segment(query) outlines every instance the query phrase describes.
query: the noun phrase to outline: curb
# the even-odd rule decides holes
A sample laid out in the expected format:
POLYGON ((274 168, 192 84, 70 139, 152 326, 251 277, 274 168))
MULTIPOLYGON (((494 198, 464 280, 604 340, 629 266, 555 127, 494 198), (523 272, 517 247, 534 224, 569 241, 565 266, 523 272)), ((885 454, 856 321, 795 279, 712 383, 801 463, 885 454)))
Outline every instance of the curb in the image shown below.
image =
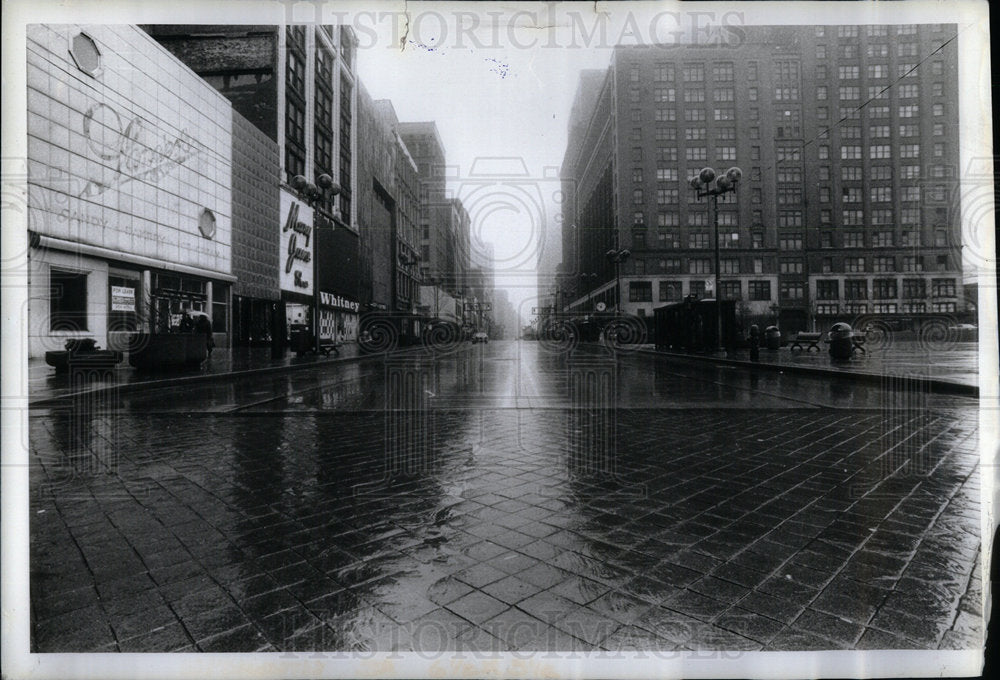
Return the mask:
POLYGON ((390 353, 362 354, 350 357, 323 359, 295 364, 244 369, 236 371, 213 373, 131 382, 105 386, 77 392, 70 392, 60 396, 48 397, 28 402, 28 408, 42 408, 60 405, 67 400, 82 397, 96 397, 111 392, 124 393, 137 392, 149 389, 205 383, 223 380, 231 380, 249 376, 284 373, 313 368, 320 368, 345 363, 352 363, 379 356, 404 356, 420 349, 420 347, 390 353))
POLYGON ((784 372, 815 376, 849 378, 868 383, 881 385, 887 377, 899 380, 899 386, 909 389, 921 389, 926 387, 931 392, 979 398, 979 387, 937 378, 872 373, 860 371, 844 371, 826 368, 796 365, 777 364, 765 362, 753 362, 741 360, 644 349, 638 349, 636 353, 675 359, 682 359, 730 366, 747 370, 762 369, 777 372, 784 372))

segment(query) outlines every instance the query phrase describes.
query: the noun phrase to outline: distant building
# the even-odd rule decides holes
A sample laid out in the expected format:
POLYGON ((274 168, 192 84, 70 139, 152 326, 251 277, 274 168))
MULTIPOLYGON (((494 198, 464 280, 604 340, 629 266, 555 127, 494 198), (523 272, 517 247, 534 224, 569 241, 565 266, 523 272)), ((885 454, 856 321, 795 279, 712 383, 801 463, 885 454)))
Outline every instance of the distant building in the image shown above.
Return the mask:
POLYGON ((418 168, 398 133, 398 120, 391 102, 387 100, 373 101, 362 85, 358 95, 358 214, 361 236, 361 294, 363 313, 378 314, 391 311, 390 316, 399 322, 397 328, 403 343, 413 342, 420 332, 420 324, 415 315, 419 298, 418 269, 419 235, 417 230, 420 217, 418 168))
POLYGON ((470 218, 460 200, 446 197, 445 151, 435 124, 431 122, 401 122, 397 129, 419 170, 421 211, 419 224, 420 246, 420 276, 422 283, 420 310, 428 317, 460 322, 465 318, 465 299, 468 293, 467 277, 470 266, 470 218))
POLYGON ((599 274, 592 283, 576 284, 567 308, 583 312, 589 298, 615 308, 615 274, 604 255, 609 248, 629 248, 632 256, 622 268, 621 307, 628 314, 648 317, 654 307, 693 296, 712 297, 714 234, 706 199, 698 200, 687 181, 706 165, 720 171, 738 165, 744 172, 738 195, 729 194, 719 200, 721 298, 740 300, 744 315, 777 320, 784 331, 827 327, 832 321, 872 315, 898 317, 963 311, 959 206, 953 200, 959 158, 956 26, 949 24, 916 25, 743 27, 746 40, 736 47, 696 46, 665 51, 640 47, 617 47, 606 73, 583 72, 571 117, 569 141, 562 169, 563 182, 575 195, 563 224, 564 272, 599 274))

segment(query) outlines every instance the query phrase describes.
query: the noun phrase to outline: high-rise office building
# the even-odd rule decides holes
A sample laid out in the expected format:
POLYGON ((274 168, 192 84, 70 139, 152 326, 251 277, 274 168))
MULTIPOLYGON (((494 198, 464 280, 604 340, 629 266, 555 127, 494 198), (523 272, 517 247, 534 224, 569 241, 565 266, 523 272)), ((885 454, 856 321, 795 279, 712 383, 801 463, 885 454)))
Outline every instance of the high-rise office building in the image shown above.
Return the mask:
POLYGON ((744 27, 742 44, 724 46, 620 47, 602 78, 583 72, 561 177, 575 190, 572 214, 564 216, 564 242, 572 244, 563 269, 599 275, 580 282, 568 309, 579 311, 601 299, 614 309, 616 278, 604 254, 611 248, 628 248, 632 253, 621 269, 621 309, 628 313, 648 317, 653 308, 690 296, 713 297, 715 231, 706 198, 699 199, 687 181, 706 166, 722 171, 738 165, 744 173, 737 192, 718 197, 721 298, 739 300, 743 315, 757 320, 776 319, 784 331, 825 328, 833 321, 871 315, 899 318, 927 313, 952 314, 963 312, 959 205, 954 198, 958 167, 958 70, 956 26, 948 24, 913 25, 744 27))

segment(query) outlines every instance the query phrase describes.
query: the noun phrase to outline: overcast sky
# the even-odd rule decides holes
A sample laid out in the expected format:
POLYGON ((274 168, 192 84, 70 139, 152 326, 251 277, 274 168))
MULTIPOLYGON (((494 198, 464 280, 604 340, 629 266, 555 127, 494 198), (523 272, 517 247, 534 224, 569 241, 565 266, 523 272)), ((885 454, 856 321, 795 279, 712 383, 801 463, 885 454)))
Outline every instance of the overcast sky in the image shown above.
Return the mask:
MULTIPOLYGON (((551 9, 543 5, 528 8, 520 14, 508 4, 473 13, 468 5, 451 11, 438 5, 423 9, 411 2, 408 35, 402 15, 373 18, 355 16, 360 45, 357 71, 372 97, 391 99, 400 121, 435 121, 440 132, 449 168, 449 191, 463 200, 472 220, 473 240, 493 243, 497 285, 507 289, 511 299, 526 321, 536 294, 535 266, 540 247, 558 247, 558 243, 543 245, 541 237, 547 224, 557 229, 560 216, 558 171, 566 147, 568 118, 581 69, 607 67, 611 49, 584 49, 582 35, 574 49, 569 30, 574 20, 560 14, 561 30, 533 28, 550 25, 551 9)), ((592 5, 575 7, 582 32, 591 31, 592 5)))

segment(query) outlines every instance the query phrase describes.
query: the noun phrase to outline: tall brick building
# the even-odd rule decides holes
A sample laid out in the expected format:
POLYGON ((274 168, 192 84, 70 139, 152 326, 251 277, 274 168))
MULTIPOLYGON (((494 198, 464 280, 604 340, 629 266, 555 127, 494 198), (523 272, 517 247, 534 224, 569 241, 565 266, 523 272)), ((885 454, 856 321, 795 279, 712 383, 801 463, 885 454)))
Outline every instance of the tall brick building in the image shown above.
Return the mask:
MULTIPOLYGON (((280 236, 278 252, 280 300, 287 325, 301 326, 326 338, 354 339, 358 331, 359 227, 356 202, 356 111, 355 39, 349 26, 326 25, 252 26, 226 25, 145 25, 142 29, 230 101, 233 109, 277 144, 279 158, 278 195, 280 214, 270 227, 280 236), (341 188, 339 195, 309 196, 309 191, 295 185, 297 176, 314 185, 326 174, 341 188), (313 261, 319 259, 319 281, 313 281, 313 261), (313 319, 318 299, 319 319, 313 319)), ((251 320, 237 319, 239 327, 261 325, 255 306, 250 306, 251 320)), ((234 224, 234 230, 259 228, 249 220, 234 224)), ((233 301, 237 314, 246 310, 242 300, 233 301)))
POLYGON ((948 24, 921 25, 745 27, 745 41, 736 46, 618 47, 603 78, 584 71, 570 122, 570 135, 562 170, 563 183, 574 191, 571 214, 564 216, 564 270, 576 276, 576 295, 566 308, 582 312, 599 299, 615 305, 615 275, 604 254, 613 246, 632 250, 622 270, 622 309, 631 314, 648 317, 654 308, 693 295, 712 297, 714 233, 706 200, 698 200, 686 181, 706 165, 722 171, 736 165, 744 170, 738 193, 719 198, 721 297, 741 300, 741 313, 757 320, 776 319, 783 330, 824 329, 835 319, 855 319, 866 314, 899 319, 925 313, 962 313, 960 215, 953 197, 959 157, 956 26, 948 24), (596 278, 580 280, 580 273, 598 273, 596 278))

